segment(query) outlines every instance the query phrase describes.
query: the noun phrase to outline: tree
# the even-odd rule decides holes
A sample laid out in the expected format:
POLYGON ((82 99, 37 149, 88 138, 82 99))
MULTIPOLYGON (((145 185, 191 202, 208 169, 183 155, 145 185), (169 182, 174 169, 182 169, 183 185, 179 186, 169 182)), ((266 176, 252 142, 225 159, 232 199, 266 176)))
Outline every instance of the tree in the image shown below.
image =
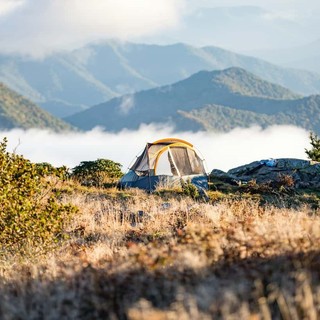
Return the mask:
POLYGON ((98 159, 94 161, 83 161, 77 166, 73 168, 71 176, 77 180, 82 184, 88 186, 102 187, 106 184, 113 183, 119 179, 123 174, 121 170, 121 164, 115 162, 111 160, 105 159, 98 159))
POLYGON ((315 133, 311 132, 310 132, 309 136, 310 140, 310 143, 312 147, 310 150, 306 149, 305 150, 306 155, 307 153, 308 158, 314 161, 319 161, 320 163, 320 139, 315 133))

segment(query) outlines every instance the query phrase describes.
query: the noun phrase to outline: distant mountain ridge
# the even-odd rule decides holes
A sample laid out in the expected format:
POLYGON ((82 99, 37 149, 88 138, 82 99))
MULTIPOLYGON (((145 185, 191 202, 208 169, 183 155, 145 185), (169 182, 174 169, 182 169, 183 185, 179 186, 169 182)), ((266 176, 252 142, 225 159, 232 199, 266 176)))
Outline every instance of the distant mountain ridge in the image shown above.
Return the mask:
POLYGON ((317 40, 305 45, 279 50, 263 50, 257 51, 252 53, 253 55, 258 56, 271 62, 287 67, 291 67, 298 68, 311 71, 311 72, 320 74, 320 39, 317 40))
POLYGON ((60 119, 56 118, 36 105, 32 102, 9 88, 0 82, 0 130, 4 130, 16 128, 28 129, 32 128, 36 128, 50 130, 57 132, 75 130, 74 128, 60 119))
POLYGON ((201 71, 182 81, 166 86, 138 92, 134 94, 115 98, 107 102, 66 118, 71 124, 85 130, 89 130, 96 126, 104 127, 108 131, 119 131, 125 128, 130 129, 137 129, 143 123, 171 123, 179 130, 197 130, 202 129, 222 131, 231 129, 237 126, 246 127, 256 124, 264 126, 275 124, 294 124, 310 130, 320 132, 320 96, 301 97, 285 88, 260 79, 254 75, 240 68, 233 67, 220 71, 201 71))
POLYGON ((263 128, 273 125, 292 125, 304 128, 308 130, 320 133, 320 94, 311 96, 291 101, 290 108, 285 108, 281 111, 272 114, 253 112, 255 111, 241 110, 219 105, 207 105, 201 108, 192 110, 190 112, 178 111, 178 113, 190 121, 198 123, 198 130, 202 130, 222 132, 226 132, 236 128, 245 128, 253 125, 257 125, 263 128))
POLYGON ((165 85, 182 80, 201 70, 222 70, 233 66, 243 68, 261 78, 288 88, 295 92, 304 95, 320 93, 320 75, 305 71, 282 68, 259 59, 234 53, 217 47, 207 47, 199 48, 180 43, 166 46, 128 43, 122 43, 114 41, 109 41, 104 43, 87 46, 74 51, 54 54, 42 60, 36 60, 24 57, 0 55, 0 80, 11 88, 35 102, 46 110, 59 117, 64 117, 75 113, 118 96, 165 85))

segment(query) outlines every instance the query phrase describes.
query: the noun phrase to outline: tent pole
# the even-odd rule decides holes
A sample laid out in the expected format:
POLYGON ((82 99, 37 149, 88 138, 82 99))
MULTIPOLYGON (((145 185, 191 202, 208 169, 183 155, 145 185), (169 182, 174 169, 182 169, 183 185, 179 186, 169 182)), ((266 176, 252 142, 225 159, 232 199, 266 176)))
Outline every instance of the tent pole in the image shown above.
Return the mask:
POLYGON ((150 194, 151 192, 151 185, 150 170, 150 166, 149 151, 150 143, 147 143, 147 154, 148 170, 148 175, 149 189, 150 194))

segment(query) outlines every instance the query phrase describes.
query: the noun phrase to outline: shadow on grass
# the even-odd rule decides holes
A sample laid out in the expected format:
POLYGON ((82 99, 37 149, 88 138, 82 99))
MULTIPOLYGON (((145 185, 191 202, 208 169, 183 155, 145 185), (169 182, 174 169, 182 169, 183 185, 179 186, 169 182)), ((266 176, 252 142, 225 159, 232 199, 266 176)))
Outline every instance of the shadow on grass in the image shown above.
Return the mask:
POLYGON ((66 268, 63 274, 54 280, 49 280, 40 274, 35 278, 25 276, 25 281, 5 283, 1 282, 0 319, 128 319, 131 308, 136 308, 142 300, 147 300, 152 308, 164 313, 174 309, 178 316, 181 309, 192 319, 191 305, 197 309, 199 320, 203 314, 215 319, 226 318, 230 316, 243 318, 258 314, 263 319, 269 316, 273 319, 294 318, 316 319, 319 313, 320 273, 320 251, 277 256, 268 259, 252 258, 233 261, 224 260, 202 269, 170 267, 152 269, 140 267, 115 268, 111 264, 99 269, 89 265, 80 267, 78 272, 66 268))

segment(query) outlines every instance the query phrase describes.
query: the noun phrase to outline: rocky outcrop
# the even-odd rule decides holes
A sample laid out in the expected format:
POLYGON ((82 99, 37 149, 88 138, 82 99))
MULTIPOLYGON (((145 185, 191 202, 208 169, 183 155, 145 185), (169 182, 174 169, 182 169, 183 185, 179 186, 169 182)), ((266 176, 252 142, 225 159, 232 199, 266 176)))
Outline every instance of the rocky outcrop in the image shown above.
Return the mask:
POLYGON ((298 159, 283 158, 281 159, 272 159, 257 161, 232 169, 227 172, 225 172, 216 169, 211 172, 212 177, 231 184, 235 184, 245 183, 254 180, 259 184, 276 182, 287 178, 291 179, 294 188, 320 188, 320 163, 311 161, 298 159))

